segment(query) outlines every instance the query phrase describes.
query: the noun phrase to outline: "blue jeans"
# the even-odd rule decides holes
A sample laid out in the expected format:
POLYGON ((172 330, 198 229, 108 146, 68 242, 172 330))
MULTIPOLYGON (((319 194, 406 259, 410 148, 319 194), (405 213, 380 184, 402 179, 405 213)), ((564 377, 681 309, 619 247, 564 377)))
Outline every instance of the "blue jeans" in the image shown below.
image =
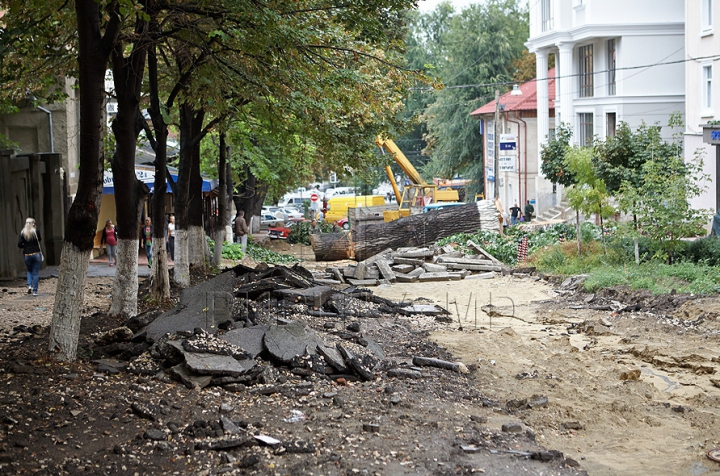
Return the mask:
POLYGON ((27 285, 32 288, 33 293, 37 293, 38 289, 39 277, 39 270, 41 266, 42 261, 40 252, 32 255, 25 255, 24 259, 27 270, 27 285))
POLYGON ((145 247, 148 264, 148 268, 152 266, 152 245, 146 245, 145 247))
POLYGON ((513 226, 517 224, 518 222, 518 217, 516 216, 511 216, 511 221, 510 225, 513 226))

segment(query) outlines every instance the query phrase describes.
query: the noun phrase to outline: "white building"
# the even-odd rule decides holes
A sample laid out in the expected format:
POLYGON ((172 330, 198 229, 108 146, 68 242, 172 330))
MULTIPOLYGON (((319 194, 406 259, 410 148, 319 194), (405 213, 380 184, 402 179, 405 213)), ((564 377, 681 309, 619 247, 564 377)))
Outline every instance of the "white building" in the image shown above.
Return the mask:
MULTIPOLYGON (((685 111, 685 37, 685 2, 681 0, 534 0, 530 2, 530 37, 525 44, 537 57, 538 103, 538 151, 550 132, 546 84, 549 56, 554 54, 557 70, 556 83, 557 93, 555 123, 563 122, 571 125, 574 132, 573 143, 588 145, 594 136, 604 137, 613 135, 619 122, 627 122, 634 130, 640 123, 667 125, 671 113, 685 111)), ((543 181, 538 190, 538 203, 542 212, 545 203, 553 203, 551 183, 543 181)), ((670 139, 673 131, 663 127, 663 138, 670 139)), ((701 0, 692 0, 687 3, 701 3, 701 0)))
POLYGON ((686 159, 692 158, 698 151, 704 154, 705 171, 712 179, 704 184, 708 191, 693 201, 694 208, 720 209, 720 191, 716 190, 720 183, 717 179, 718 168, 717 163, 717 148, 703 142, 703 129, 701 125, 720 120, 719 97, 720 99, 720 69, 716 64, 720 57, 720 2, 711 0, 687 0, 685 15, 686 22, 685 41, 686 56, 688 60, 685 64, 686 94, 686 108, 685 155, 686 159), (719 28, 718 35, 713 34, 715 28, 719 28))

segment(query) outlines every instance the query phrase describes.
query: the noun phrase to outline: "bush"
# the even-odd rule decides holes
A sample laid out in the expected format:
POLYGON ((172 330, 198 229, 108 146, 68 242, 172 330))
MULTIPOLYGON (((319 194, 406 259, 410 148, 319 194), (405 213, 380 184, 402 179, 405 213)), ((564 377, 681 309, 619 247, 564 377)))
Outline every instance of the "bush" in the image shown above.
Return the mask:
POLYGON ((710 266, 717 266, 720 262, 720 239, 716 237, 705 237, 689 243, 685 253, 685 258, 694 263, 701 263, 710 266))
MULTIPOLYGON (((312 233, 312 224, 309 220, 304 222, 299 222, 292 226, 288 235, 287 241, 292 244, 301 244, 310 245, 310 241, 309 237, 312 233)), ((321 233, 329 233, 333 231, 333 224, 323 222, 317 224, 318 231, 321 233)))

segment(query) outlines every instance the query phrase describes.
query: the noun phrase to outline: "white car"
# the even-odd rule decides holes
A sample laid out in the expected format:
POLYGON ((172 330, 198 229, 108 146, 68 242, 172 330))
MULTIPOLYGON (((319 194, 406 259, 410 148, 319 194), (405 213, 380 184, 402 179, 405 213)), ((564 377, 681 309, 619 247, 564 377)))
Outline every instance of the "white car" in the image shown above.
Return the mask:
POLYGON ((299 212, 297 209, 289 207, 285 207, 281 209, 280 208, 280 213, 282 213, 285 221, 287 221, 293 219, 300 219, 304 218, 304 217, 303 213, 299 212))
POLYGON ((275 215, 268 213, 263 213, 260 217, 260 225, 266 225, 270 227, 274 227, 280 224, 284 223, 284 220, 275 216, 275 215))

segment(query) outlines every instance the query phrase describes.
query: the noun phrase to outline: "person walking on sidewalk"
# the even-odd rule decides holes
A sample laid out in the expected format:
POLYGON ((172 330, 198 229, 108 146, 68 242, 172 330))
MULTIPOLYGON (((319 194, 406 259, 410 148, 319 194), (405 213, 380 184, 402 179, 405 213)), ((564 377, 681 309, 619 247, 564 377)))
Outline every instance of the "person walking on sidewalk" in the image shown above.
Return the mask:
POLYGON ((32 218, 28 217, 22 230, 19 236, 18 247, 23 250, 24 260, 27 270, 27 284, 28 288, 27 293, 37 296, 38 292, 39 276, 39 271, 43 258, 40 247, 41 235, 39 231, 36 227, 36 221, 32 218))
POLYGON ((171 260, 174 261, 174 255, 175 233, 175 219, 173 215, 170 215, 168 224, 167 229, 167 237, 166 241, 167 245, 167 250, 170 254, 171 260))
POLYGON ((529 223, 533 217, 534 209, 533 205, 531 204, 529 200, 526 200, 526 203, 524 207, 523 214, 526 223, 529 223))
POLYGON ((235 233, 238 238, 238 240, 241 244, 243 254, 246 252, 248 227, 246 222, 244 218, 244 210, 239 210, 235 222, 235 233))
POLYGON ((108 257, 109 265, 110 267, 117 266, 117 231, 111 220, 107 220, 101 236, 101 245, 105 244, 108 257))
POLYGON ((152 236, 153 228, 151 224, 151 219, 147 216, 145 220, 145 225, 141 229, 141 239, 143 243, 146 253, 148 263, 148 267, 152 267, 152 236))

